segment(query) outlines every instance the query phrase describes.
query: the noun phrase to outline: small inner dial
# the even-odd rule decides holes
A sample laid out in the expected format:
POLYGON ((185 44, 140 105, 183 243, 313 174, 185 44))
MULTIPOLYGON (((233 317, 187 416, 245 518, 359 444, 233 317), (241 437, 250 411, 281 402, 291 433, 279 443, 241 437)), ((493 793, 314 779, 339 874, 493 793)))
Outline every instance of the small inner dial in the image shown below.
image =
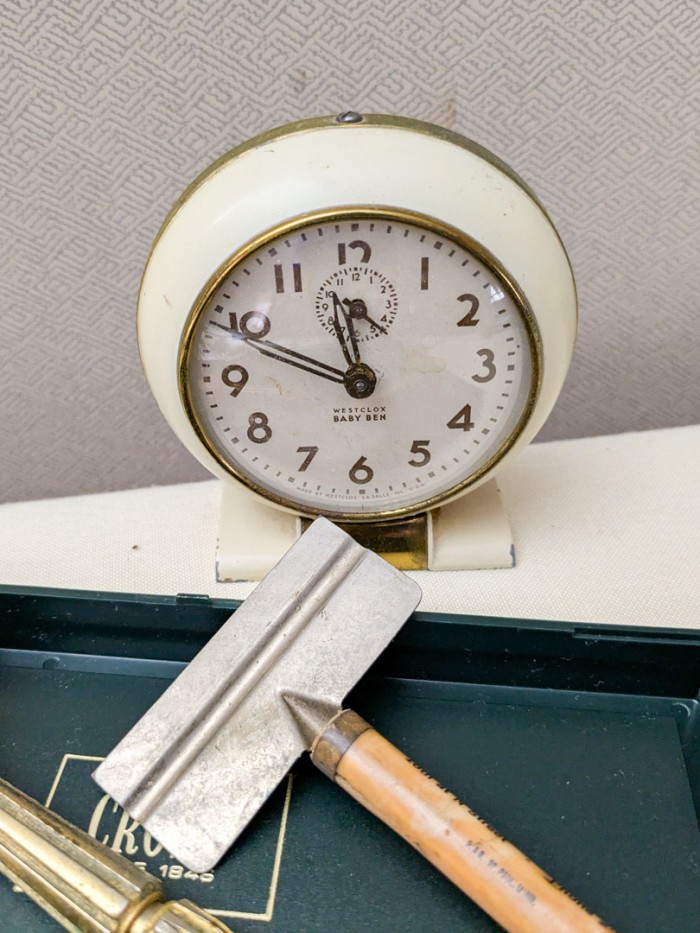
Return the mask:
MULTIPOLYGON (((396 315, 398 303, 395 289, 387 276, 372 268, 357 265, 335 272, 323 283, 316 297, 315 306, 317 317, 328 333, 336 333, 339 327, 349 340, 348 317, 355 326, 358 342, 365 342, 387 333, 396 315), (373 309, 374 318, 370 315, 369 308, 373 309), (364 326, 359 325, 360 321, 365 322, 364 326)), ((364 242, 356 241, 349 244, 350 248, 368 248, 364 242)))
POLYGON ((189 417, 211 453, 226 470, 266 497, 306 514, 359 519, 398 516, 431 507, 473 481, 508 449, 525 424, 537 391, 538 338, 526 306, 496 262, 467 237, 426 218, 400 211, 342 209, 279 228, 231 258, 193 309, 182 341, 181 389, 189 417))

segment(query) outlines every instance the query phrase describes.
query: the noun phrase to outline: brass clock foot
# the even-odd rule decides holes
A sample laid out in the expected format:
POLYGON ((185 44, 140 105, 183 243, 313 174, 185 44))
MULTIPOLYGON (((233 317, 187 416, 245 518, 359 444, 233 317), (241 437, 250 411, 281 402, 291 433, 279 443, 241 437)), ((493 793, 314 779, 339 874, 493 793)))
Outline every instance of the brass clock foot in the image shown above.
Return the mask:
MULTIPOLYGON (((400 570, 461 570, 507 568, 513 567, 513 539, 501 496, 495 481, 490 481, 470 494, 436 510, 396 522, 341 524, 360 544, 373 549, 400 570)), ((307 521, 290 513, 270 508, 234 485, 221 483, 217 554, 217 579, 221 582, 261 580, 300 535, 307 521)))

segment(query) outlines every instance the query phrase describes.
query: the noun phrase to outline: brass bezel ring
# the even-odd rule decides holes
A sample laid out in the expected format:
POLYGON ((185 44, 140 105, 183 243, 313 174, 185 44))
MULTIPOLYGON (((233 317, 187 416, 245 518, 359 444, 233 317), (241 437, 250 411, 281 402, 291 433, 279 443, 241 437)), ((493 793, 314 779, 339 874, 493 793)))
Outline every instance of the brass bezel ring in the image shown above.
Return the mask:
POLYGON ((214 273, 200 292, 190 311, 183 331, 178 354, 178 382, 181 401, 189 421, 201 444, 224 471, 257 495, 283 508, 306 517, 325 516, 337 521, 364 523, 402 518, 429 510, 459 496, 494 468, 515 444, 527 425, 537 401, 542 383, 542 343, 536 319, 523 291, 493 254, 466 233, 433 217, 406 209, 383 205, 351 205, 310 212, 285 220, 252 239, 231 255, 214 273), (281 496, 252 479, 246 472, 230 462, 211 441, 207 431, 198 418, 190 393, 190 357, 195 329, 213 294, 235 267, 253 253, 270 242, 315 224, 354 220, 384 220, 418 226, 452 241, 473 255, 489 269, 507 291, 523 321, 528 340, 531 365, 531 381, 526 403, 515 427, 491 458, 461 482, 440 493, 409 506, 358 513, 321 508, 309 509, 292 499, 281 496))

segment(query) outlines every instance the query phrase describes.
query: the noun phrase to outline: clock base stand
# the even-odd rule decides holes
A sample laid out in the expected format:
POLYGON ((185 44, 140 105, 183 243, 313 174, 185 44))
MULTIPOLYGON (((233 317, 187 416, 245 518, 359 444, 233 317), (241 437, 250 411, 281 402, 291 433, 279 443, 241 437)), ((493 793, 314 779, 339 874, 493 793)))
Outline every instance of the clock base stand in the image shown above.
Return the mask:
MULTIPOLYGON (((399 569, 441 571, 508 568, 514 566, 514 550, 511 530, 495 480, 491 480, 458 500, 418 516, 393 521, 366 523, 340 523, 343 528, 365 546, 373 549, 399 569)), ((218 582, 258 581, 266 575, 302 533, 308 520, 269 506, 238 485, 222 481, 216 568, 218 582)))

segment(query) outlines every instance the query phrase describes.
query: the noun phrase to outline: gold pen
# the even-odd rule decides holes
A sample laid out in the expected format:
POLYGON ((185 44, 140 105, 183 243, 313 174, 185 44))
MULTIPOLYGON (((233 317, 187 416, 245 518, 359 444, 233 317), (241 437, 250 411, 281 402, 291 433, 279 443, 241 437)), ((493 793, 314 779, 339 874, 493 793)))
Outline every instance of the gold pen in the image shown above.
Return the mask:
POLYGON ((0 871, 66 929, 75 933, 230 933, 229 928, 189 900, 167 901, 161 882, 0 778, 0 871))

